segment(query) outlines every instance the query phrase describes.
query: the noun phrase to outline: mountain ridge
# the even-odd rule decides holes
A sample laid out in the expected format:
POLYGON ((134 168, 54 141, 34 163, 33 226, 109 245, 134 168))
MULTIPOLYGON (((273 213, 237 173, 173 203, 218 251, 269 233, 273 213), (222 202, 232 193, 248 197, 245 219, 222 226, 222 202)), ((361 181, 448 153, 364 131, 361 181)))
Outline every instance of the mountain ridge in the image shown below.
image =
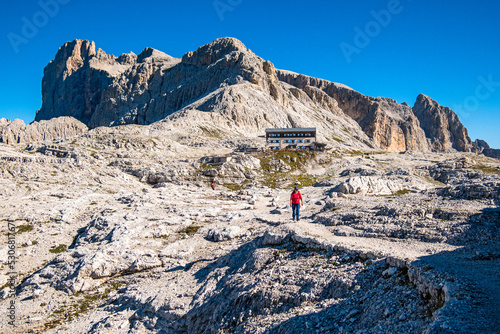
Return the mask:
POLYGON ((188 123, 201 125, 200 118, 208 126, 230 136, 237 134, 255 136, 267 127, 317 126, 324 135, 324 139, 337 138, 363 149, 381 149, 394 152, 415 151, 449 152, 454 151, 479 152, 483 149, 470 139, 466 129, 452 110, 420 93, 412 107, 405 103, 401 104, 390 98, 367 96, 345 85, 276 68, 272 63, 254 54, 240 40, 224 36, 185 54, 180 59, 151 48, 145 48, 138 56, 132 53, 114 56, 96 48, 94 42, 76 39, 61 46, 54 59, 45 68, 42 83, 42 106, 36 115, 35 122, 61 116, 72 116, 91 128, 131 124, 148 125, 159 121, 178 120, 180 115, 191 118, 183 120, 187 127, 201 133, 188 123), (216 112, 208 118, 206 112, 216 112))

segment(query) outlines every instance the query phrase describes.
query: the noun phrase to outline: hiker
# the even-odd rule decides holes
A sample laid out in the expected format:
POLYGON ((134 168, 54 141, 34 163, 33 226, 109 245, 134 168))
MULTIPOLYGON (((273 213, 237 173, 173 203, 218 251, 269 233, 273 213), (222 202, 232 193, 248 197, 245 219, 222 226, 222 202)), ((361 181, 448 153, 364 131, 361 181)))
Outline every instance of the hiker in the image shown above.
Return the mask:
POLYGON ((213 190, 215 190, 216 180, 214 179, 211 184, 212 191, 213 190))
POLYGON ((290 201, 292 209, 292 219, 297 221, 300 219, 299 214, 300 210, 300 206, 303 205, 303 200, 300 192, 298 187, 296 185, 290 197, 290 201))

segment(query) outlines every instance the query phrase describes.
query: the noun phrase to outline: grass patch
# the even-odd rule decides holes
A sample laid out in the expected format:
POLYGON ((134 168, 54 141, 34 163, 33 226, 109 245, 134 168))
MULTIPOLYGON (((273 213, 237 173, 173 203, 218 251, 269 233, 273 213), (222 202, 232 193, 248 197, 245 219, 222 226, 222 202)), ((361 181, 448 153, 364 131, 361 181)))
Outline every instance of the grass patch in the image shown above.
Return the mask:
POLYGON ((409 190, 407 189, 402 189, 392 194, 395 196, 405 195, 409 193, 409 190))
POLYGON ((278 188, 280 189, 285 188, 285 186, 289 184, 291 180, 291 177, 286 173, 265 173, 263 176, 261 181, 264 186, 274 189, 278 188))
MULTIPOLYGON (((45 324, 45 329, 51 329, 56 327, 60 325, 62 321, 71 321, 81 315, 87 312, 99 304, 100 302, 109 298, 109 293, 113 290, 118 289, 123 283, 116 282, 111 284, 102 294, 89 294, 80 299, 76 301, 71 305, 65 305, 58 309, 53 311, 53 315, 57 318, 45 324)), ((80 292, 75 294, 70 298, 78 297, 83 294, 80 292)), ((47 304, 43 303, 39 306, 44 306, 47 304)))
POLYGON ((347 153, 352 155, 354 156, 358 156, 358 155, 360 156, 364 154, 365 153, 357 150, 348 150, 347 153))
POLYGON ((243 189, 242 185, 241 184, 229 183, 224 183, 223 186, 233 191, 238 191, 243 189))
POLYGON ((44 324, 45 329, 47 330, 52 329, 60 325, 61 324, 61 320, 59 318, 58 320, 54 320, 44 324))
POLYGON ((292 175, 292 182, 295 186, 295 184, 300 184, 300 187, 307 187, 312 186, 318 181, 319 177, 317 176, 313 176, 309 174, 305 174, 301 175, 292 175))
POLYGON ((199 127, 199 128, 202 132, 204 136, 209 137, 217 138, 218 139, 222 139, 224 134, 224 132, 214 128, 210 128, 202 126, 199 127))
MULTIPOLYGON (((96 295, 88 295, 84 297, 84 299, 79 302, 78 307, 78 311, 81 313, 88 311, 91 305, 97 301, 98 301, 104 298, 104 294, 102 295, 98 294, 96 295)), ((77 312, 75 315, 79 315, 77 312)))
POLYGON ((67 246, 63 244, 61 244, 59 245, 53 249, 50 249, 49 252, 56 254, 61 253, 67 250, 67 246))
POLYGON ((248 184, 252 183, 251 182, 250 180, 246 180, 239 184, 235 183, 223 183, 223 186, 233 191, 237 191, 242 190, 247 188, 248 184))
POLYGON ((220 164, 214 163, 201 163, 198 169, 201 171, 205 171, 216 167, 220 164))
POLYGON ((200 226, 194 225, 190 225, 177 231, 177 233, 184 233, 189 235, 193 235, 202 227, 200 226))
POLYGON ((482 172, 490 174, 500 174, 500 169, 492 167, 490 167, 483 165, 476 165, 471 167, 473 168, 473 169, 482 171, 482 172))
POLYGON ((21 226, 17 226, 17 232, 18 234, 31 231, 33 230, 33 225, 19 225, 21 226))
POLYGON ((329 178, 329 175, 315 176, 309 174, 291 175, 288 173, 266 173, 261 181, 264 186, 275 189, 286 189, 292 186, 299 185, 299 187, 308 187, 312 186, 319 181, 321 181, 329 178))
POLYGON ((334 136, 333 135, 332 140, 333 140, 339 143, 344 143, 344 140, 341 139, 334 136))
POLYGON ((290 166, 292 171, 294 170, 298 170, 305 166, 308 161, 316 157, 316 152, 312 151, 281 151, 275 152, 269 151, 260 154, 257 156, 261 162, 261 166, 264 171, 271 172, 274 170, 274 166, 271 163, 271 161, 276 160, 281 160, 290 166))
POLYGON ((429 176, 425 176, 421 178, 425 179, 424 180, 435 185, 439 187, 443 187, 447 185, 443 183, 434 179, 429 176))
POLYGON ((281 248, 276 250, 275 251, 274 256, 277 257, 281 257, 285 256, 288 252, 287 249, 283 248, 281 248))
POLYGON ((316 158, 317 153, 313 151, 268 151, 257 155, 260 161, 263 173, 259 181, 265 186, 272 188, 286 188, 300 181, 300 186, 311 186, 318 181, 318 177, 313 176, 305 173, 305 167, 310 160, 316 158), (278 161, 280 160, 290 167, 290 171, 284 172, 275 170, 275 166, 272 161, 278 161), (296 172, 303 172, 303 174, 299 174, 296 172))

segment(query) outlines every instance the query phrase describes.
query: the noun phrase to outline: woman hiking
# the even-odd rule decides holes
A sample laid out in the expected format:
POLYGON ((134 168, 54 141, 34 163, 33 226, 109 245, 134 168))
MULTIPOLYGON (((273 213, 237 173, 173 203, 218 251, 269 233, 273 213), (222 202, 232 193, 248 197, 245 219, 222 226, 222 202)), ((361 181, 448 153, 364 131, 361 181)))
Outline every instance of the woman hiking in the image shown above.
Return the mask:
POLYGON ((290 201, 292 209, 292 219, 297 221, 301 218, 299 216, 301 203, 303 206, 303 202, 301 194, 296 185, 290 197, 290 201))

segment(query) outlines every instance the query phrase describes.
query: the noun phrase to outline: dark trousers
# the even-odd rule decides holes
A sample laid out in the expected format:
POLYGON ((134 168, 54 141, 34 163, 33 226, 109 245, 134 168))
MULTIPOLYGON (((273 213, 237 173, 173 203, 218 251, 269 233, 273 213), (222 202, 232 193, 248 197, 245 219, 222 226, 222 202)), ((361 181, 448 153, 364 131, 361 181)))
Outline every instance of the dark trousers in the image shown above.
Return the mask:
POLYGON ((297 220, 299 219, 300 205, 301 204, 292 204, 292 217, 293 219, 297 219, 297 220))

